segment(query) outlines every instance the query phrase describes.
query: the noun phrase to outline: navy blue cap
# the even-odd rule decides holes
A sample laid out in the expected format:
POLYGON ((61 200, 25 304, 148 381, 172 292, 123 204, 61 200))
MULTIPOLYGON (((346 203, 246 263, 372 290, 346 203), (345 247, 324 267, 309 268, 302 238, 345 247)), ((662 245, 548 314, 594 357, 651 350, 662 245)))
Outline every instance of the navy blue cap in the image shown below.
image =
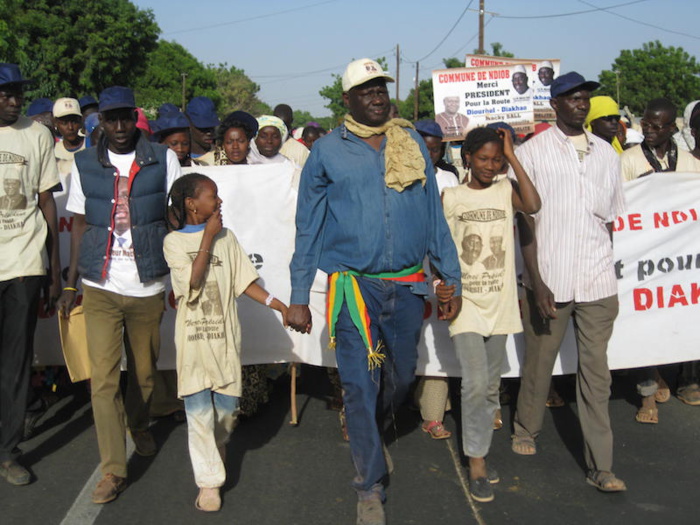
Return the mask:
POLYGON ((171 103, 163 103, 157 110, 157 115, 159 118, 167 114, 172 113, 180 113, 180 109, 175 105, 171 103))
POLYGON ((26 115, 29 117, 43 113, 47 112, 52 113, 54 104, 53 101, 47 98, 39 98, 32 101, 29 106, 27 110, 26 115))
POLYGON ((102 112, 116 109, 129 108, 133 109, 137 108, 133 92, 130 88, 119 86, 113 86, 103 90, 99 97, 99 111, 102 112))
POLYGON ((550 87, 550 91, 551 97, 556 97, 574 90, 581 90, 592 91, 600 87, 600 84, 594 81, 586 81, 583 76, 576 72, 569 72, 556 78, 552 83, 550 87))
POLYGON ((24 78, 21 73, 19 68, 17 64, 4 63, 0 63, 0 86, 8 84, 24 84, 32 82, 32 81, 24 78))
POLYGON ((86 107, 88 107, 93 105, 97 106, 98 105, 98 101, 93 97, 89 95, 88 95, 81 97, 79 100, 79 105, 82 112, 86 107))
POLYGON ((238 110, 231 113, 225 117, 223 124, 225 126, 229 123, 236 121, 242 123, 246 129, 246 134, 249 138, 253 137, 257 134, 259 127, 258 120, 250 114, 244 111, 238 110))
POLYGON ((415 122, 414 126, 418 132, 423 136, 431 136, 443 139, 444 135, 440 127, 435 120, 426 119, 415 122))
POLYGON ((516 141, 517 135, 513 127, 504 121, 496 121, 498 122, 493 122, 486 125, 487 128, 490 128, 495 130, 499 129, 503 129, 507 131, 511 134, 513 141, 516 141))
POLYGON ((159 139, 168 134, 167 132, 179 129, 189 129, 190 125, 186 117, 179 111, 173 112, 162 114, 154 123, 154 133, 158 135, 159 139))
POLYGON ((212 128, 217 126, 221 123, 216 113, 214 103, 208 97, 200 96, 192 99, 188 104, 186 110, 186 114, 195 128, 212 128))

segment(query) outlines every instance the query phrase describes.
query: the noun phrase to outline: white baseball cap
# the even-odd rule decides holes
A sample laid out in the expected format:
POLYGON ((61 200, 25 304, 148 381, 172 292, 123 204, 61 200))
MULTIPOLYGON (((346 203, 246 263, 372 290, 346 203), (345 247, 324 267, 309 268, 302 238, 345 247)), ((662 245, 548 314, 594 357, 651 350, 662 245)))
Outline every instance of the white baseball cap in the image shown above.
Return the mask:
POLYGON ((53 110, 53 115, 55 118, 66 117, 64 116, 74 115, 82 117, 79 101, 73 98, 60 98, 54 103, 53 110))
POLYGON ((342 86, 343 92, 347 92, 354 87, 358 86, 376 78, 383 78, 388 82, 394 82, 393 78, 387 74, 377 62, 368 58, 363 58, 352 62, 348 65, 342 77, 342 86))

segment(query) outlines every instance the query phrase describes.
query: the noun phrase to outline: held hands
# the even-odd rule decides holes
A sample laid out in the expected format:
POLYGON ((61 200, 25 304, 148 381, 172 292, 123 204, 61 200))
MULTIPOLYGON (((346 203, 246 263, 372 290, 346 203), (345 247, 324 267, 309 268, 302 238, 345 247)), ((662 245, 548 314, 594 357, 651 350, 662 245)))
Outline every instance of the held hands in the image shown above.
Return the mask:
POLYGON ((205 234, 212 238, 216 235, 222 230, 223 226, 222 218, 221 213, 221 209, 217 208, 209 218, 206 223, 205 230, 205 234))
POLYGON ((311 333, 312 325, 312 319, 310 310, 307 305, 291 304, 288 309, 287 312, 286 320, 289 326, 294 330, 301 333, 311 333))
POLYGON ((454 296, 454 292, 456 291, 456 285, 447 285, 441 280, 435 282, 435 291, 438 301, 438 320, 452 320, 457 316, 461 308, 462 300, 461 296, 454 296))

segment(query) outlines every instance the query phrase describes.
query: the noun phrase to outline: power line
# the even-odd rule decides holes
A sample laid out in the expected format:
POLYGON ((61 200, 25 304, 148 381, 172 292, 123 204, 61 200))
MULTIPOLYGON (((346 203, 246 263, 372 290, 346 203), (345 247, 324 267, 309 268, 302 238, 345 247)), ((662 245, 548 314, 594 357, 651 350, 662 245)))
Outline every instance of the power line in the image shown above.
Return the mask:
MULTIPOLYGON (((267 75, 261 75, 249 74, 249 77, 254 80, 259 78, 268 79, 258 83, 265 84, 275 83, 280 81, 291 80, 307 76, 310 76, 338 70, 347 66, 347 62, 341 64, 313 71, 303 72, 289 74, 267 75)), ((393 48, 381 52, 372 54, 367 56, 378 57, 393 51, 393 48)))
POLYGON ((283 14, 285 14, 310 8, 340 1, 338 0, 326 0, 316 3, 303 6, 256 16, 227 22, 223 22, 206 26, 192 27, 185 29, 164 33, 164 36, 178 34, 195 31, 237 24, 245 22, 267 18, 283 14))
MULTIPOLYGON (((662 31, 691 38, 693 39, 700 40, 700 37, 690 34, 673 30, 668 29, 652 24, 645 22, 626 16, 613 12, 609 12, 608 14, 621 18, 628 21, 656 29, 662 31)), ((578 0, 583 4, 595 7, 594 5, 582 0, 578 0)))
POLYGON ((592 9, 567 13, 546 15, 516 16, 511 16, 497 15, 503 19, 540 19, 564 17, 580 15, 600 11, 607 11, 616 8, 641 3, 649 0, 637 0, 633 1, 606 7, 598 7, 583 2, 581 2, 595 8, 592 9))
POLYGON ((421 62, 433 54, 445 41, 449 37, 460 22, 469 9, 473 2, 473 0, 471 0, 467 6, 461 14, 455 23, 452 27, 438 44, 428 54, 421 58, 416 61, 421 62))

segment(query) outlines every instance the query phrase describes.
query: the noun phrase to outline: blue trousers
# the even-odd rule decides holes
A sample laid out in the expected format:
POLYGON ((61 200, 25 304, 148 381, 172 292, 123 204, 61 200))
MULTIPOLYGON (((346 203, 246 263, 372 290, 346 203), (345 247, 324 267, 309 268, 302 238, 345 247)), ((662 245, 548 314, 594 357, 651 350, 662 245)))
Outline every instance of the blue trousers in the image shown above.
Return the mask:
POLYGON ((346 305, 341 309, 336 326, 336 357, 342 386, 351 454, 357 473, 352 485, 362 498, 366 493, 378 491, 384 499, 382 480, 387 474, 387 468, 383 453, 382 434, 393 415, 405 398, 415 375, 417 348, 423 320, 424 298, 411 293, 409 286, 374 278, 357 277, 358 282, 371 320, 371 332, 375 346, 379 339, 384 342, 386 359, 381 368, 369 371, 366 348, 357 329, 352 322, 346 305))

